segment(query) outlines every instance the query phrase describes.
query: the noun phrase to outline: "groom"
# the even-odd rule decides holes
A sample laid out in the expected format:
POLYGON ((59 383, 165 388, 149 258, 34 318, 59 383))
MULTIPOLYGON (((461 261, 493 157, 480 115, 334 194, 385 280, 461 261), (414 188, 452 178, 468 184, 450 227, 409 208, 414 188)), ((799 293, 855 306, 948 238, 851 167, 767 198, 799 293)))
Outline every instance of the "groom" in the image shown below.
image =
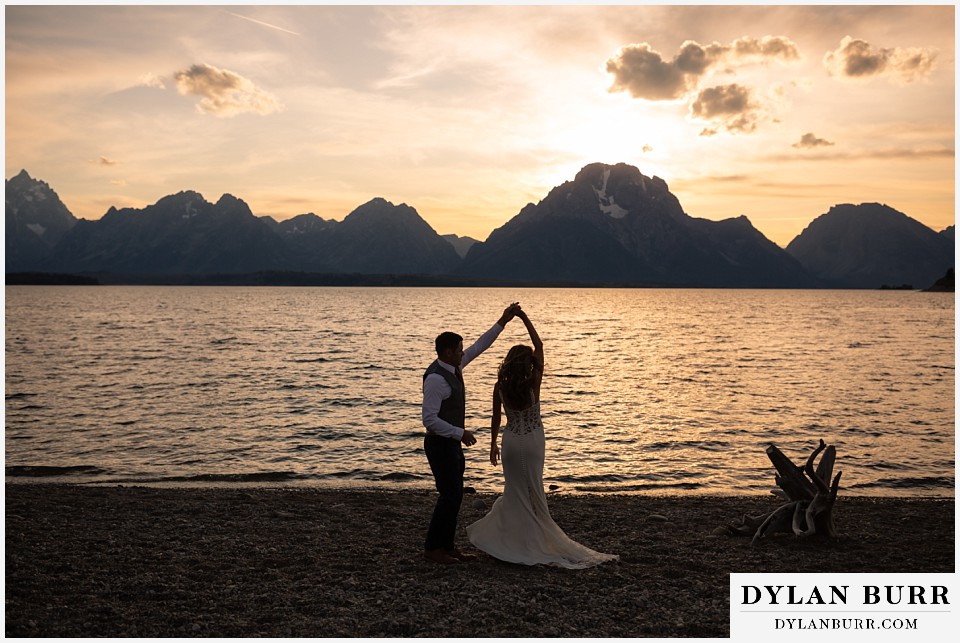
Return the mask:
POLYGON ((463 494, 463 476, 465 469, 465 460, 461 444, 470 446, 476 443, 476 439, 471 432, 465 429, 465 388, 461 370, 492 345, 507 324, 520 310, 519 303, 508 306, 499 320, 471 346, 464 351, 461 336, 451 332, 444 332, 435 339, 435 346, 438 358, 426 370, 423 376, 422 420, 427 432, 424 439, 424 449, 434 477, 439 495, 430 523, 425 543, 425 558, 429 561, 444 564, 453 564, 472 560, 476 556, 459 551, 454 544, 458 516, 463 494))

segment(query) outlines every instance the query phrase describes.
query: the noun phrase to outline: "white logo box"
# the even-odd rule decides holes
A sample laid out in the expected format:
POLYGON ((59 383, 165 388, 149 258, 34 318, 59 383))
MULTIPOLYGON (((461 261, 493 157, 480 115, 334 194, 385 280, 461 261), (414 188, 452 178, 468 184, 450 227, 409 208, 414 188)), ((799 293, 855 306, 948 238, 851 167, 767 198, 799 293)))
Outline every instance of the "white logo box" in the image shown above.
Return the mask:
POLYGON ((856 641, 915 640, 922 637, 929 641, 955 640, 958 629, 956 602, 960 600, 960 591, 955 591, 956 575, 952 573, 916 574, 866 573, 862 574, 740 573, 730 575, 730 636, 733 641, 790 640, 852 642, 856 641))

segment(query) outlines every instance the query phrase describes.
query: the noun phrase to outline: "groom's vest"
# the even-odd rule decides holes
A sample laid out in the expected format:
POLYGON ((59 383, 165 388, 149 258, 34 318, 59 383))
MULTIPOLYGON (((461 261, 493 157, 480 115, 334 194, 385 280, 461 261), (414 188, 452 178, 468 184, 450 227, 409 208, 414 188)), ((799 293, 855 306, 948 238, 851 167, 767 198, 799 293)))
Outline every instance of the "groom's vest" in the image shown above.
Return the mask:
POLYGON ((443 377, 450 387, 452 392, 450 396, 442 401, 438 414, 439 418, 458 428, 465 428, 465 390, 464 386, 454 373, 450 373, 435 360, 426 370, 423 376, 424 381, 431 374, 435 373, 443 377))

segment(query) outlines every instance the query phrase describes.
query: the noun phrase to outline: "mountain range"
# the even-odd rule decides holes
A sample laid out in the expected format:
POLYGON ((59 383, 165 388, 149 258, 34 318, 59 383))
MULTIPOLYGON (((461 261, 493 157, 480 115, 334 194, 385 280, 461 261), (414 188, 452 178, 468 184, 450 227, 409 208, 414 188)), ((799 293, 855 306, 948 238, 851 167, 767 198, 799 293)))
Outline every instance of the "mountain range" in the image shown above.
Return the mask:
POLYGON ((434 276, 472 283, 546 285, 780 288, 875 288, 907 284, 927 288, 954 266, 954 226, 939 233, 891 207, 875 203, 837 205, 815 220, 784 249, 769 240, 744 216, 718 221, 689 217, 661 178, 646 176, 630 165, 591 164, 535 204, 531 202, 484 241, 439 234, 410 206, 375 198, 336 222, 308 212, 283 221, 253 214, 245 202, 227 193, 213 204, 194 191, 179 192, 142 209, 112 208, 99 220, 76 219, 50 186, 23 171, 6 182, 6 273, 45 272, 109 276, 113 280, 211 275, 251 275, 255 273, 306 273, 330 275, 434 276))

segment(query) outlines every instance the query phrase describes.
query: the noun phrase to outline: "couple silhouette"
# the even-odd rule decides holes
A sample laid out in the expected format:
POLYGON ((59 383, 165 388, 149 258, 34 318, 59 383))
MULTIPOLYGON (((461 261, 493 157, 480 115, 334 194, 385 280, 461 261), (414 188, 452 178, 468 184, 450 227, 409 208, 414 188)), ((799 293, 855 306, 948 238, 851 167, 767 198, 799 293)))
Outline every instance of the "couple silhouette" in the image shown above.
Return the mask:
POLYGON ((463 478, 466 464, 463 449, 478 442, 473 433, 465 428, 466 391, 462 370, 492 345, 510 321, 518 317, 525 325, 533 346, 520 344, 512 347, 499 366, 492 397, 490 460, 492 466, 503 465, 505 487, 487 515, 467 527, 468 538, 477 549, 506 562, 529 565, 546 564, 570 568, 583 568, 618 559, 616 555, 599 553, 570 539, 551 517, 543 488, 543 472, 545 457, 545 436, 540 411, 540 393, 544 370, 543 343, 532 322, 517 302, 505 309, 499 320, 467 349, 463 349, 463 337, 453 332, 443 332, 434 340, 437 358, 423 373, 422 421, 426 429, 424 448, 439 494, 427 532, 424 555, 426 560, 441 564, 458 564, 476 559, 476 555, 459 549, 455 542, 459 512, 463 496, 463 478), (498 445, 503 409, 508 419, 498 445))

